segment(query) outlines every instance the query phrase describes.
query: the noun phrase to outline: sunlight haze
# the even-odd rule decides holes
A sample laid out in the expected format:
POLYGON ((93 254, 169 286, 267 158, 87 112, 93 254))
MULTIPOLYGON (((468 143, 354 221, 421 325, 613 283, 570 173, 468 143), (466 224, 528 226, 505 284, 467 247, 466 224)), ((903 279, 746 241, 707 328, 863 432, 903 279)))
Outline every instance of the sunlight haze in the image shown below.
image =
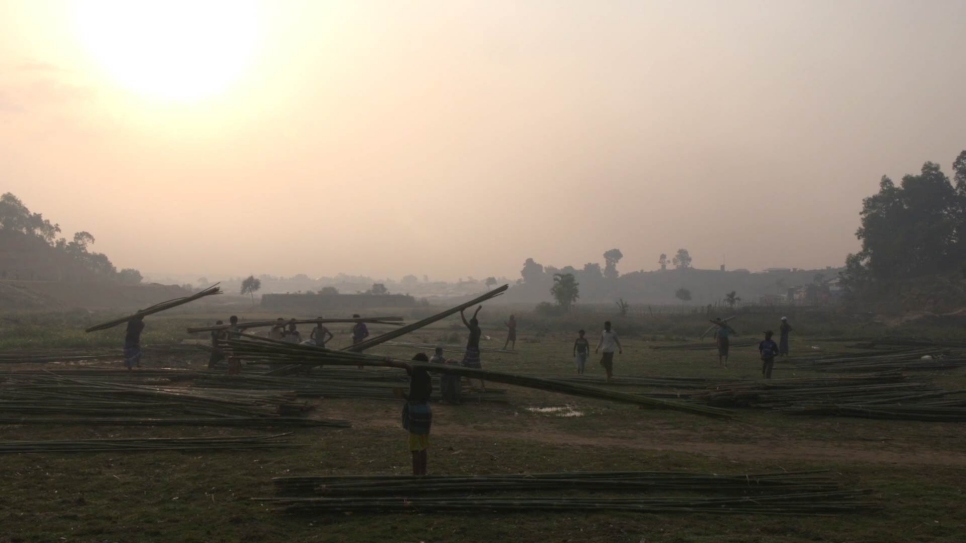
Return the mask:
POLYGON ((11 192, 69 233, 85 229, 118 267, 212 277, 269 274, 333 275, 340 272, 397 278, 409 273, 435 278, 517 276, 526 257, 557 267, 603 261, 602 252, 619 247, 621 272, 656 269, 659 254, 687 248, 698 268, 840 267, 855 249, 862 199, 874 193, 883 174, 899 179, 933 159, 947 170, 966 140, 966 108, 963 104, 966 1, 854 1, 372 2, 261 1, 137 2, 0 0, 0 192, 11 192))

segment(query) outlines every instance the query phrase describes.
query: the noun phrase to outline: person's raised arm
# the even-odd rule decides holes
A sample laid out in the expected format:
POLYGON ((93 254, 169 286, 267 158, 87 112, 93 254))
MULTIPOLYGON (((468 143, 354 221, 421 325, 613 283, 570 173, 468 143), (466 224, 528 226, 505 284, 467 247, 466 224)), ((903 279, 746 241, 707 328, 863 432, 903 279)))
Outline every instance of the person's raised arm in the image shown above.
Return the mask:
POLYGON ((474 310, 473 318, 476 319, 478 314, 482 308, 482 305, 479 305, 475 311, 474 310))
POLYGON ((460 310, 460 316, 463 323, 468 329, 470 326, 469 322, 466 319, 464 314, 464 310, 460 310))

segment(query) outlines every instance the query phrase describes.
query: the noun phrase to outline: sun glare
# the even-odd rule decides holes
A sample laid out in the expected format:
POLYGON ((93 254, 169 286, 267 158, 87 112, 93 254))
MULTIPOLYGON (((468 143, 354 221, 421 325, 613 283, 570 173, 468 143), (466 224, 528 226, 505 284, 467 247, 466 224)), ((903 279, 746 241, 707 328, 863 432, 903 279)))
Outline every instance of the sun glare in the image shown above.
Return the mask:
POLYGON ((74 0, 74 17, 79 38, 92 57, 122 86, 156 98, 184 101, 198 100, 224 91, 241 76, 252 59, 258 39, 258 15, 255 0, 74 0))

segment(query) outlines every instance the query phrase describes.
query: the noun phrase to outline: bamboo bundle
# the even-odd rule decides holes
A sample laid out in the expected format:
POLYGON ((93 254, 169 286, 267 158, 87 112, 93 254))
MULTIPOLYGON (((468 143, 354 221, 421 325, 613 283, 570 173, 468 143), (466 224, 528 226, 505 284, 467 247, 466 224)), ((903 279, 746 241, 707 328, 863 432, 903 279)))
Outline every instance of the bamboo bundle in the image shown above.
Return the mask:
POLYGON ((919 349, 895 353, 881 354, 835 355, 824 357, 797 359, 789 360, 798 368, 821 372, 849 373, 895 371, 929 371, 953 369, 966 366, 966 358, 958 357, 945 357, 943 351, 932 349, 919 349))
POLYGON ((272 390, 256 391, 251 390, 187 388, 113 382, 101 379, 86 379, 70 378, 53 375, 22 375, 8 374, 0 390, 0 411, 9 414, 82 416, 107 419, 121 419, 125 418, 182 420, 194 417, 201 419, 251 419, 262 418, 269 420, 300 414, 309 409, 310 405, 297 399, 297 394, 291 391, 272 390))
POLYGON ((877 407, 856 405, 825 405, 821 406, 809 406, 782 411, 788 415, 811 416, 834 416, 889 420, 899 420, 929 422, 966 422, 966 406, 956 407, 940 407, 909 405, 901 405, 877 407))
POLYGON ((108 329, 125 323, 131 320, 168 310, 191 302, 207 296, 221 294, 220 287, 216 284, 190 296, 169 300, 141 310, 131 315, 113 320, 87 328, 85 332, 90 332, 108 329))
POLYGON ((289 434, 266 436, 232 436, 177 438, 129 438, 72 440, 68 441, 55 440, 35 441, 0 441, 0 454, 72 453, 87 452, 146 452, 169 451, 202 451, 227 450, 231 451, 247 449, 289 448, 298 446, 285 439, 289 434))
POLYGON ((350 428, 351 424, 346 420, 324 419, 312 419, 297 417, 213 417, 156 418, 123 416, 125 417, 44 417, 0 418, 0 425, 26 425, 49 426, 81 425, 88 426, 187 426, 210 427, 269 428, 282 427, 317 427, 350 428))
POLYGON ((463 477, 434 476, 316 477, 281 478, 274 480, 277 497, 260 500, 278 505, 292 513, 362 512, 373 513, 400 512, 430 512, 589 511, 754 513, 771 514, 824 514, 850 512, 871 509, 873 505, 863 498, 869 492, 843 489, 834 479, 814 472, 724 476, 687 473, 605 472, 463 477))
MULTIPOLYGON (((351 323, 383 324, 394 326, 402 326, 403 317, 395 317, 391 316, 389 317, 342 318, 326 319, 296 319, 283 321, 285 325, 294 323, 298 325, 305 324, 328 324, 351 323)), ((242 323, 238 323, 237 327, 243 329, 265 327, 270 327, 279 324, 278 321, 266 320, 268 321, 255 321, 242 323)), ((187 328, 187 333, 191 334, 214 331, 228 330, 233 325, 219 325, 204 327, 187 328)))
POLYGON ((649 408, 673 410, 715 417, 730 417, 729 412, 719 409, 612 391, 580 384, 569 383, 536 377, 473 369, 449 365, 414 363, 344 351, 331 351, 307 346, 290 344, 249 336, 239 339, 230 339, 227 343, 234 355, 247 360, 258 360, 268 363, 287 364, 291 367, 311 367, 317 365, 354 365, 405 368, 418 366, 432 373, 448 374, 571 395, 632 404, 649 408))
MULTIPOLYGON (((459 345, 439 344, 417 343, 411 343, 390 341, 385 343, 388 346, 410 348, 422 350, 433 350, 437 347, 442 347, 447 352, 465 352, 465 346, 459 345)), ((510 354, 515 356, 519 352, 509 350, 499 349, 480 348, 478 352, 483 353, 510 354)))

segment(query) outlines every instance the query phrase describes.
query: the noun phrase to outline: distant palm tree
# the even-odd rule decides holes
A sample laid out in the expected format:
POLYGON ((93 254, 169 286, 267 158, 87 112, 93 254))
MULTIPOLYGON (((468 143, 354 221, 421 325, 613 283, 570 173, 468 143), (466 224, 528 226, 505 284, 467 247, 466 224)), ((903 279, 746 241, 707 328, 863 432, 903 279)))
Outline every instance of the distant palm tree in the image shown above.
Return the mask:
POLYGON ((725 295, 725 300, 724 298, 725 303, 729 306, 729 308, 733 309, 737 303, 741 301, 741 298, 736 295, 736 291, 731 291, 725 295))

